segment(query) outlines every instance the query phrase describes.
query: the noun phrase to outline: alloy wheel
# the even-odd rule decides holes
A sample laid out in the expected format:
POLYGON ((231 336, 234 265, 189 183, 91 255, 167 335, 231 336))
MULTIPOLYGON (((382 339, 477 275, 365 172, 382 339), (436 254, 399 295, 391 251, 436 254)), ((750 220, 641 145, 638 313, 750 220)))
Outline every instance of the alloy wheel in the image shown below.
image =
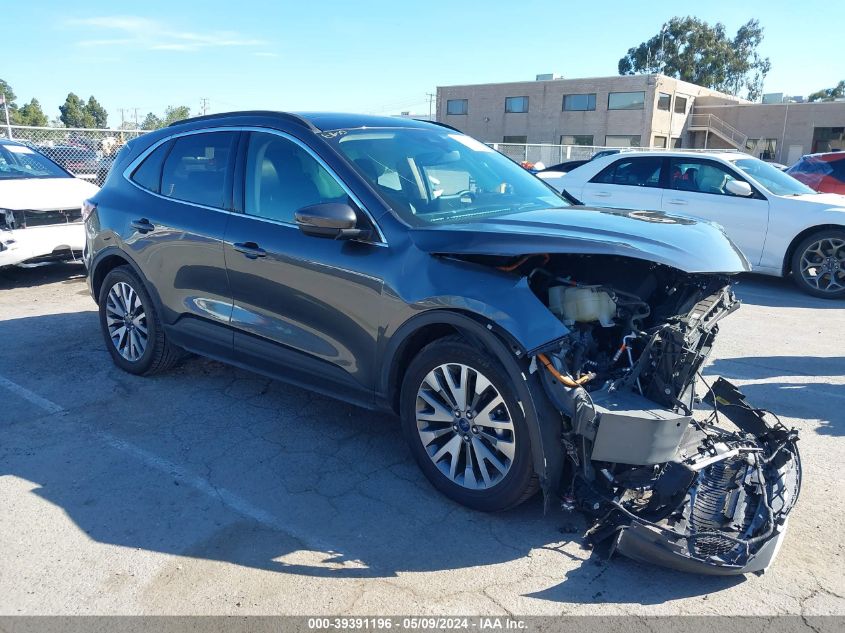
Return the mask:
POLYGON ((112 286, 107 296, 106 309, 106 321, 110 338, 115 347, 122 357, 132 362, 138 361, 143 355, 147 347, 148 339, 147 318, 141 301, 136 291, 127 282, 118 282, 112 286))
POLYGON ((803 252, 800 262, 800 273, 803 279, 809 286, 822 292, 839 292, 845 289, 845 239, 827 237, 817 240, 809 245, 803 252))
POLYGON ((515 455, 516 441, 513 419, 501 394, 482 373, 464 364, 450 363, 439 365, 426 375, 417 391, 416 414, 417 429, 424 448, 435 466, 454 483, 468 489, 477 490, 489 488, 499 483, 509 472, 515 455))

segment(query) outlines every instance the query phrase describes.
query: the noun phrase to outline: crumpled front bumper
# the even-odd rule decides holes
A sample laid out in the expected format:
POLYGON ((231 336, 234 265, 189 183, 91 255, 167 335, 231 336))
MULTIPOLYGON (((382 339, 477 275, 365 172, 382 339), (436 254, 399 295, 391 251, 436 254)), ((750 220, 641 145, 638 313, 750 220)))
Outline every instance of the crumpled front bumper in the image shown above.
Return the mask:
MULTIPOLYGON (((763 411, 750 407, 739 390, 726 380, 718 379, 707 398, 717 405, 720 415, 727 418, 738 428, 744 448, 737 454, 728 452, 740 444, 724 443, 722 456, 699 455, 701 467, 691 466, 695 473, 682 502, 667 520, 654 522, 620 511, 606 521, 602 531, 613 535, 612 550, 632 559, 682 571, 708 575, 736 575, 763 571, 774 561, 786 534, 789 514, 797 501, 802 475, 796 431, 787 429, 779 423, 772 425, 767 422, 763 411), (710 523, 702 527, 701 516, 706 515, 710 523), (616 520, 616 529, 607 524, 616 520), (724 476, 731 471, 734 477, 724 476), (711 487, 703 491, 705 483, 711 487)), ((676 469, 689 468, 690 460, 675 464, 676 469)), ((712 437, 719 439, 717 427, 711 427, 712 437)))
POLYGON ((37 226, 12 230, 0 230, 0 266, 7 266, 14 265, 38 258, 48 256, 60 252, 80 252, 83 248, 85 241, 84 226, 79 222, 42 226, 37 226))

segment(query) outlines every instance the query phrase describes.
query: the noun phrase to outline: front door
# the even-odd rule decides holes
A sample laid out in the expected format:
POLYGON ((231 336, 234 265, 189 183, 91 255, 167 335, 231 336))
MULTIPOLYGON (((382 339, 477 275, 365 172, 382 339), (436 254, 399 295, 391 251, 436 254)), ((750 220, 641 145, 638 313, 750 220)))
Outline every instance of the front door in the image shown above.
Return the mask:
POLYGON ((727 191, 727 183, 731 180, 745 181, 740 174, 724 164, 709 159, 684 157, 671 159, 668 187, 663 196, 663 208, 666 212, 698 218, 718 223, 744 254, 752 265, 759 265, 762 254, 768 225, 769 204, 766 198, 752 186, 753 195, 749 197, 736 196, 727 191))
MULTIPOLYGON (((236 357, 247 364, 317 390, 343 394, 350 400, 371 400, 374 381, 383 271, 388 254, 385 244, 305 236, 295 225, 294 213, 302 207, 323 202, 352 202, 348 194, 324 163, 300 142, 279 133, 251 132, 246 147, 243 181, 243 214, 232 215, 225 236, 225 256, 234 302, 232 317, 236 357)), ((359 210, 360 223, 369 223, 364 214, 359 210)))

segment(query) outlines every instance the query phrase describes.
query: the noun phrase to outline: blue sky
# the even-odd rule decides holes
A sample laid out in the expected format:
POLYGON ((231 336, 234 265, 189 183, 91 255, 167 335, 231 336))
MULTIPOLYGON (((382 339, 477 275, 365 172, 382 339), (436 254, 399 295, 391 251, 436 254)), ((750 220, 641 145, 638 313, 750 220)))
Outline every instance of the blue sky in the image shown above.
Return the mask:
POLYGON ((21 103, 36 96, 51 119, 70 90, 85 98, 93 93, 110 112, 109 124, 120 124, 119 108, 139 108, 141 113, 162 111, 167 105, 187 105, 197 112, 201 98, 208 97, 211 112, 238 109, 338 110, 368 112, 429 111, 425 95, 439 85, 533 79, 537 73, 554 72, 573 77, 612 75, 627 49, 654 35, 669 17, 690 13, 710 22, 722 21, 731 35, 748 19, 758 17, 767 33, 760 51, 771 58, 772 68, 765 85, 765 91, 805 94, 845 79, 845 53, 840 40, 845 17, 845 2, 806 0, 713 0, 695 3, 618 1, 584 2, 525 0, 450 1, 274 2, 205 0, 201 2, 159 1, 8 2, 4 2, 0 76, 12 85, 21 103))

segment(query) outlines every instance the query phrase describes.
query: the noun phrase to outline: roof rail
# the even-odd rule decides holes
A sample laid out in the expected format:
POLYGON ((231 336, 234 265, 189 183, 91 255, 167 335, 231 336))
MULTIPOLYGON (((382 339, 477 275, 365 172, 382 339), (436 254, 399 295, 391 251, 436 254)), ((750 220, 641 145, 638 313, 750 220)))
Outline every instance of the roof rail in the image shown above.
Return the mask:
POLYGON ((256 110, 254 111, 240 111, 224 112, 193 117, 179 120, 169 124, 168 127, 199 121, 207 121, 228 118, 238 116, 264 116, 280 118, 293 122, 307 128, 313 132, 321 131, 303 117, 288 112, 264 110, 256 110))

